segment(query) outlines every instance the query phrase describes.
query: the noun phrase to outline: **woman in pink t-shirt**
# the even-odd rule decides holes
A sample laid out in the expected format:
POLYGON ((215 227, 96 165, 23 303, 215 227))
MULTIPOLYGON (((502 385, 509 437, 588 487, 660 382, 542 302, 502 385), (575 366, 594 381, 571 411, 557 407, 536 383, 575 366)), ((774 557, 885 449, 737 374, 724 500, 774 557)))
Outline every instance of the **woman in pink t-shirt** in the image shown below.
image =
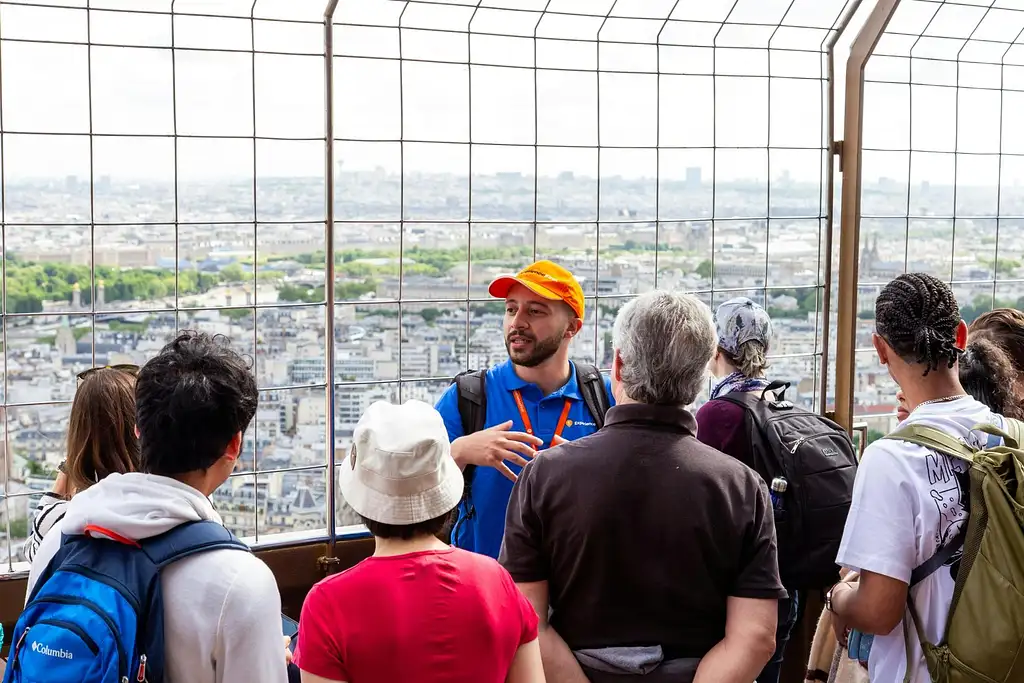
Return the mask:
POLYGON ((544 683, 538 639, 538 618, 530 603, 521 595, 508 573, 493 559, 456 548, 438 540, 463 494, 463 475, 450 454, 449 440, 441 416, 428 404, 412 400, 400 406, 379 402, 370 406, 355 430, 351 451, 341 464, 340 487, 345 500, 361 517, 375 538, 374 556, 315 585, 306 598, 301 615, 295 660, 304 682, 397 683, 403 681, 461 683, 544 683))

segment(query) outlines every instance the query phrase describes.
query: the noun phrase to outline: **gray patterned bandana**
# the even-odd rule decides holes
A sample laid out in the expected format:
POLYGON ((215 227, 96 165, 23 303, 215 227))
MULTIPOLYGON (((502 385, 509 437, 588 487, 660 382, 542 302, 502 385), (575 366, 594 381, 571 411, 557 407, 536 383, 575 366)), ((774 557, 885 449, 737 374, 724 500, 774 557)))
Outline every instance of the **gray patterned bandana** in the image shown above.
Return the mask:
POLYGON ((719 346, 731 355, 738 355, 740 347, 743 343, 753 340, 761 342, 767 352, 774 334, 770 317, 762 307, 747 297, 737 297, 727 300, 718 307, 715 316, 719 346))

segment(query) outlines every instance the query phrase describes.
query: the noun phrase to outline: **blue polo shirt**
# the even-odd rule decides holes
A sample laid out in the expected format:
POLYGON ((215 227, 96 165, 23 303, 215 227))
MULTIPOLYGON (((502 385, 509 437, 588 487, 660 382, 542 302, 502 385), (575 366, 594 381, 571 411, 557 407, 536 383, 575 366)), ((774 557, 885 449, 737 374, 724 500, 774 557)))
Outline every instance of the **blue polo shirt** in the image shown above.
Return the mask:
MULTIPOLYGON (((544 441, 543 449, 549 447, 567 399, 571 401, 571 407, 561 436, 567 440, 575 440, 595 432, 598 426, 585 404, 578 385, 575 364, 569 382, 545 397, 540 388, 519 378, 510 359, 488 370, 485 377, 486 405, 485 429, 512 420, 512 431, 526 431, 513 395, 514 390, 519 389, 535 435, 544 441)), ((493 467, 476 467, 469 500, 460 503, 453 541, 458 547, 497 558, 503 537, 506 510, 514 483, 493 467), (468 515, 470 505, 473 509, 472 515, 468 515)), ((458 407, 458 388, 453 383, 435 405, 444 420, 451 441, 464 435, 458 407)), ((609 379, 604 377, 609 404, 614 405, 609 379)), ((506 465, 517 475, 521 468, 507 460, 506 465)))

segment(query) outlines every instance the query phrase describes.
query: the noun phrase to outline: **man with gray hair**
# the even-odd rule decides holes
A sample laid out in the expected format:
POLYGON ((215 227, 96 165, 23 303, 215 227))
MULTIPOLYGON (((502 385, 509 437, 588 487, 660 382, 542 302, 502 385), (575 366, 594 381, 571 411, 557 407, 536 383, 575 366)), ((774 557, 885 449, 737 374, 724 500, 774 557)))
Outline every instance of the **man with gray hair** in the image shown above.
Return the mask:
POLYGON ((567 683, 621 681, 642 677, 646 683, 751 683, 774 652, 778 600, 787 597, 778 575, 774 521, 766 484, 751 468, 697 441, 695 419, 687 409, 707 382, 707 366, 718 344, 709 308, 692 295, 656 291, 640 296, 621 308, 613 332, 614 357, 611 376, 616 405, 608 412, 605 427, 592 435, 539 453, 522 471, 512 493, 500 559, 540 616, 540 642, 547 680, 567 683))

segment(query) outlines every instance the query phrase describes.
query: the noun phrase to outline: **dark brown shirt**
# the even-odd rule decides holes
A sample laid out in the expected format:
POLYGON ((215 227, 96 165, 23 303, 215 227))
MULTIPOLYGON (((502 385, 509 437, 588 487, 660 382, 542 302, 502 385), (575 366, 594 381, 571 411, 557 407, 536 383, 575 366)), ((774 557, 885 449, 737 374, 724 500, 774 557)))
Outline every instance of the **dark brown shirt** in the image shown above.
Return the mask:
POLYGON ((699 442, 694 436, 696 420, 683 408, 626 403, 611 409, 600 432, 540 453, 519 475, 507 511, 504 541, 499 559, 517 582, 549 581, 551 623, 572 649, 638 645, 663 645, 667 657, 701 657, 724 637, 727 597, 778 599, 787 597, 778 575, 774 521, 767 489, 761 478, 747 466, 699 442))

